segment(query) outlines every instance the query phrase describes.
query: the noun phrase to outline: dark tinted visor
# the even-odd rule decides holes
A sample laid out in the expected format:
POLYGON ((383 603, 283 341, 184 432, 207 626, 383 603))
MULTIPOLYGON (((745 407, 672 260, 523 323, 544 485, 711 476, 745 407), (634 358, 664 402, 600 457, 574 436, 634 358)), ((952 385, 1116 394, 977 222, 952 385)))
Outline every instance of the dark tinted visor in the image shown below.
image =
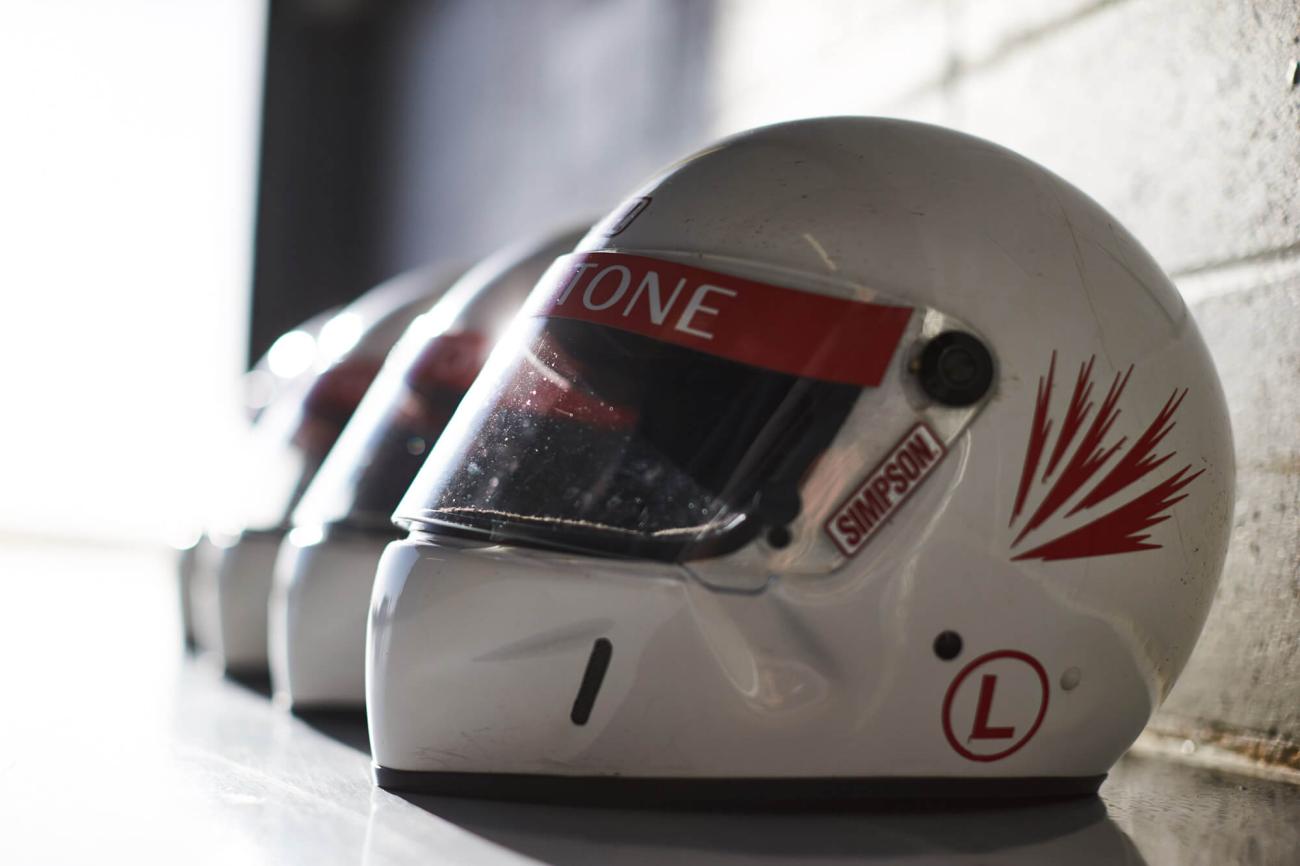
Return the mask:
POLYGON ((585 253, 559 259, 530 299, 529 312, 503 342, 394 516, 402 525, 553 549, 681 562, 719 556, 743 547, 761 532, 786 528, 802 512, 801 486, 864 392, 882 382, 913 313, 910 309, 788 289, 671 262, 612 253, 585 253))

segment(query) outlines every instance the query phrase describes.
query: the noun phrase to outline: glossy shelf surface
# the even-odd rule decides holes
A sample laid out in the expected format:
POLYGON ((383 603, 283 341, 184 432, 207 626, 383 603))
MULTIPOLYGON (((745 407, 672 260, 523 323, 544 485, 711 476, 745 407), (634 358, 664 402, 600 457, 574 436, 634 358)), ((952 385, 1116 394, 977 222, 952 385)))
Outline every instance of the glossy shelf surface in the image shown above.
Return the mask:
POLYGON ((0 543, 0 672, 5 690, 0 726, 0 864, 133 862, 275 864, 512 864, 533 862, 610 864, 965 863, 1300 864, 1300 787, 1131 755, 1110 776, 1099 797, 1048 806, 935 812, 885 811, 798 815, 586 809, 391 794, 373 787, 364 726, 355 718, 325 717, 304 721, 275 706, 262 691, 225 680, 210 665, 181 653, 170 558, 154 551, 0 543))

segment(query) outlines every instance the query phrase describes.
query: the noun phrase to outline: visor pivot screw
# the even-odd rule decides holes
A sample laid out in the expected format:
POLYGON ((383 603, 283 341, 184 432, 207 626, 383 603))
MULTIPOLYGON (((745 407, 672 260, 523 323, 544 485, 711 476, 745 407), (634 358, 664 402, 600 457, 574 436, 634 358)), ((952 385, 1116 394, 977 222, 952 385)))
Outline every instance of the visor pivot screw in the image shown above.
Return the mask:
POLYGON ((982 342, 970 334, 957 331, 950 331, 938 335, 925 346, 921 353, 918 373, 921 386, 925 393, 941 404, 958 407, 971 405, 979 401, 988 391, 993 381, 994 368, 992 356, 982 342))
POLYGON ((963 640, 955 631, 945 630, 936 637, 933 646, 934 652, 939 659, 946 661, 954 659, 961 653, 963 646, 963 640))

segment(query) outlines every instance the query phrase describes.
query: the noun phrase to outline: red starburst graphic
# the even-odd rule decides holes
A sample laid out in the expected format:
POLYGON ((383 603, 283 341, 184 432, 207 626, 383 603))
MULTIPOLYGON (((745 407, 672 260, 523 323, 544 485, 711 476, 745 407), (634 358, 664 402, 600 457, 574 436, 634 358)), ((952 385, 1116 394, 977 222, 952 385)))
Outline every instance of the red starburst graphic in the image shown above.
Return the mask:
MULTIPOLYGON (((1124 452, 1126 437, 1109 442, 1111 430, 1122 412, 1117 408, 1134 368, 1116 374, 1105 396, 1074 451, 1069 450, 1092 413, 1094 357, 1081 365, 1046 468, 1038 482, 1046 490, 1012 543, 1013 549, 1083 490, 1118 453, 1118 459, 1066 514, 1071 516, 1104 503, 1132 486, 1175 456, 1173 451, 1157 456, 1156 449, 1175 425, 1174 418, 1188 391, 1176 389, 1139 438, 1124 452), (1047 484, 1061 461, 1065 464, 1053 483, 1047 484)), ((1181 492, 1205 470, 1190 473, 1190 463, 1147 490, 1077 528, 1064 533, 1015 556, 1014 560, 1037 559, 1047 561, 1092 557, 1154 549, 1162 545, 1150 542, 1148 530, 1169 518, 1172 506, 1188 496, 1181 492)), ((1025 509, 1054 426, 1050 410, 1056 363, 1054 351, 1045 377, 1040 377, 1023 465, 1010 522, 1013 528, 1025 509)))

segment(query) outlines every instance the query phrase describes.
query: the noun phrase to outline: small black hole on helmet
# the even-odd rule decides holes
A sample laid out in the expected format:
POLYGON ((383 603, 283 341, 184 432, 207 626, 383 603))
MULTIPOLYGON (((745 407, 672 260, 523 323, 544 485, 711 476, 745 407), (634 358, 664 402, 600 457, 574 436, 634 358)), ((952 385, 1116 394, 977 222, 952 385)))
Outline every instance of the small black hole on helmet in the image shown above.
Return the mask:
POLYGON ((950 630, 945 630, 936 637, 933 644, 935 655, 942 660, 947 661, 954 659, 961 653, 963 646, 963 641, 959 634, 950 630))
POLYGON ((994 368, 992 356, 980 340, 966 332, 950 331, 938 335, 925 346, 921 354, 918 373, 922 389, 935 401, 950 406, 967 406, 976 403, 987 393, 993 382, 994 368))
POLYGON ((789 529, 784 526, 775 526, 768 529, 766 537, 769 545, 774 548, 778 549, 782 549, 786 547, 791 543, 792 537, 789 529))

